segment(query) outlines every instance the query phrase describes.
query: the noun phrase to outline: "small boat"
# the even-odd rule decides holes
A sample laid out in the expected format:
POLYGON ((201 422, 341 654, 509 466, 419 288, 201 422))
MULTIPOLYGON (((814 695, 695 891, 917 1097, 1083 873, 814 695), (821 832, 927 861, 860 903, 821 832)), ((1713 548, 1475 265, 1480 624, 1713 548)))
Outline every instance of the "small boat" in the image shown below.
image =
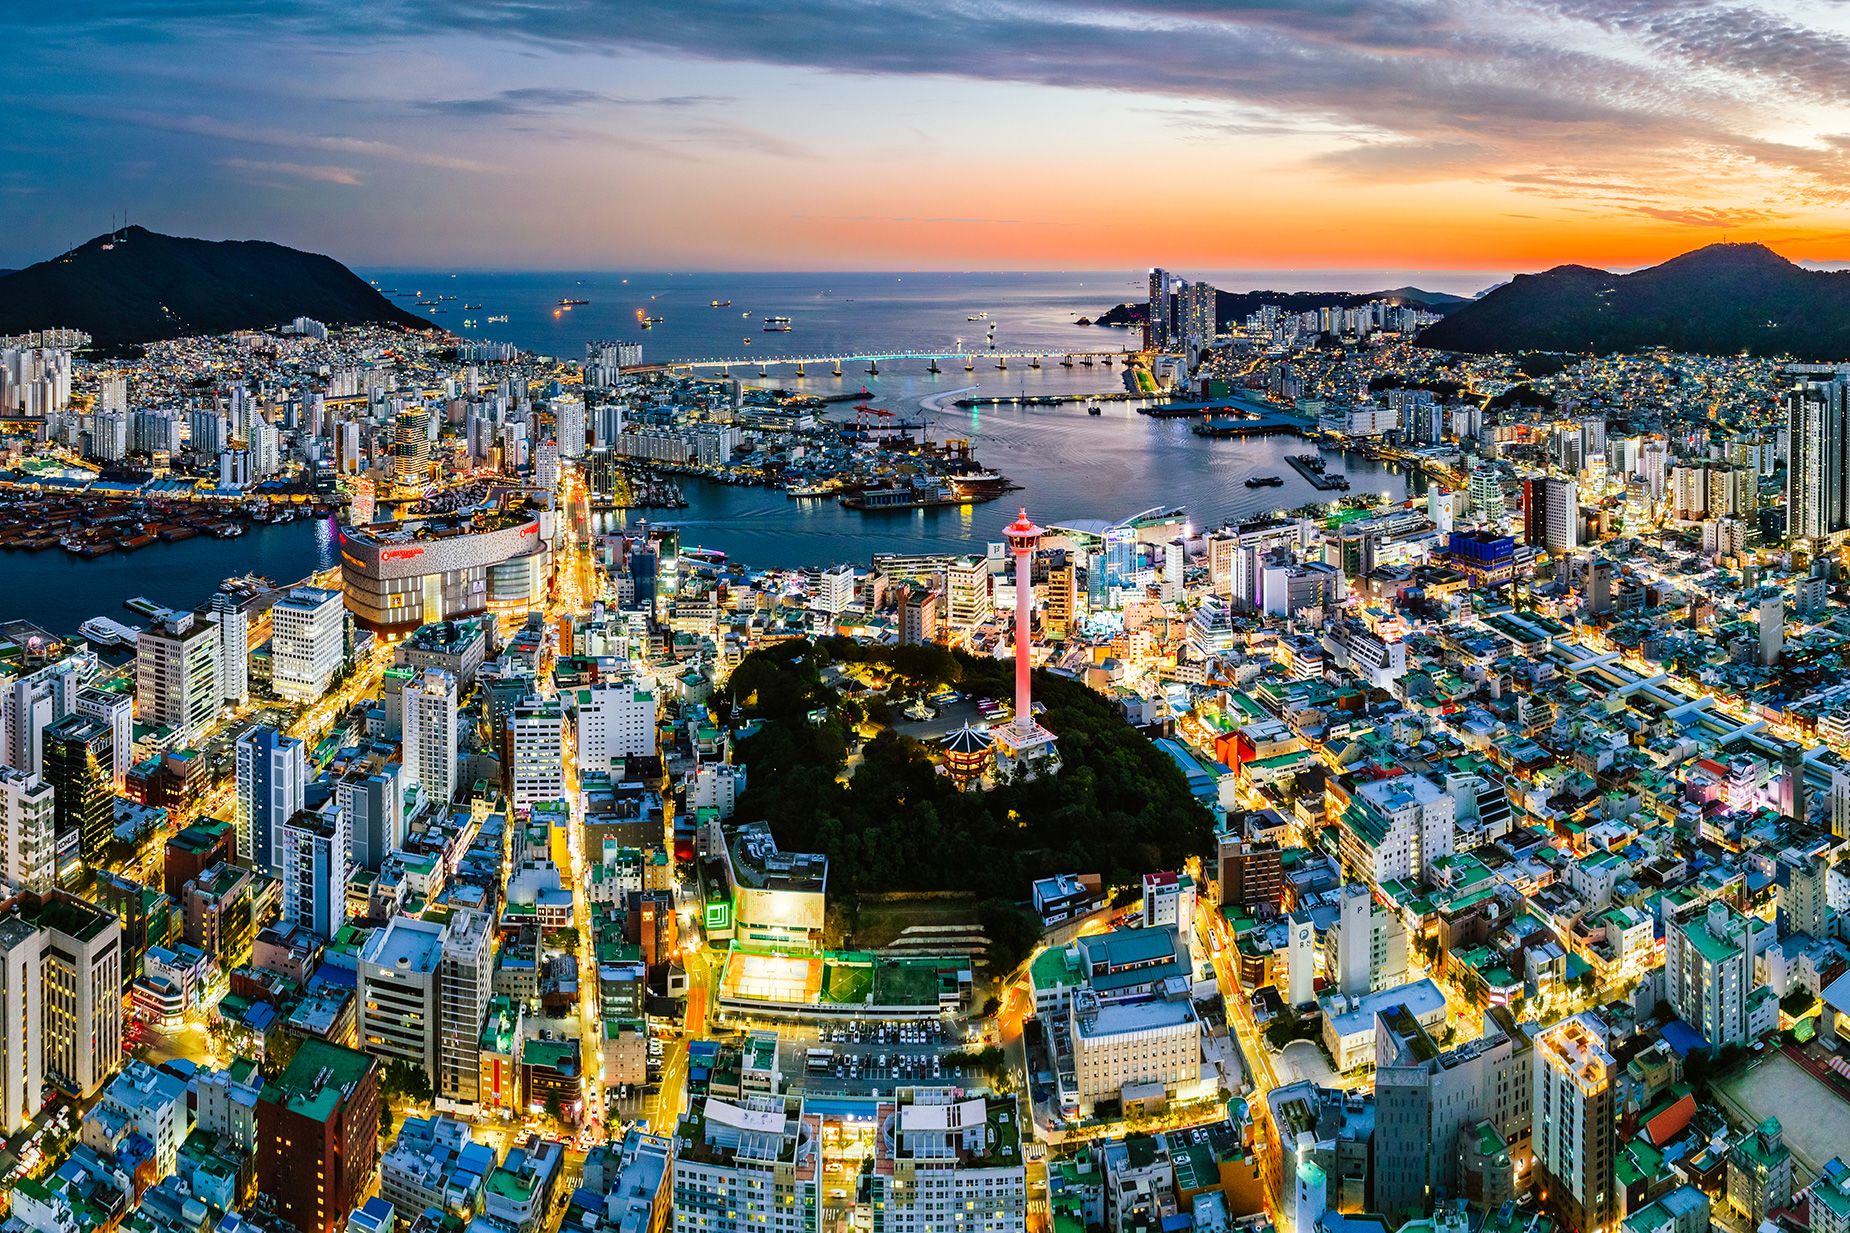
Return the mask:
POLYGON ((590 303, 589 299, 575 298, 561 298, 556 303, 561 307, 570 307, 586 305, 590 303))
POLYGON ((509 317, 505 314, 499 315, 491 315, 486 319, 489 324, 503 323, 507 323, 509 317))
POLYGON ((480 310, 484 306, 478 303, 476 304, 464 304, 462 307, 466 310, 480 310))
POLYGON ((789 332, 793 329, 791 320, 788 316, 768 316, 764 318, 763 332, 789 332))
POLYGON ((1283 478, 1275 475, 1248 478, 1244 483, 1246 487, 1251 489, 1282 486, 1284 482, 1283 478))
POLYGON ((1097 417, 1102 415, 1102 410, 1099 405, 1095 404, 1088 407, 1087 415, 1097 417))
POLYGON ((715 299, 711 301, 711 307, 716 309, 721 308, 729 308, 733 306, 733 301, 729 299, 723 300, 715 299))

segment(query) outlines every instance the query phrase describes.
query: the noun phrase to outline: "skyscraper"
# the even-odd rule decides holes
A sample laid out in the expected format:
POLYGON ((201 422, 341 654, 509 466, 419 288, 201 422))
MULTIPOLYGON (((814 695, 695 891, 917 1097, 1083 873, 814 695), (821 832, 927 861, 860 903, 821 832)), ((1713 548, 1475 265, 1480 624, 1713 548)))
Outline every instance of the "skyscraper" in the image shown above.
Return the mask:
POLYGON ((133 698, 127 693, 87 686, 77 693, 75 703, 77 713, 92 716, 107 724, 112 734, 112 786, 119 791, 133 762, 133 698))
POLYGON ((1607 1050, 1591 1016, 1581 1015, 1558 1022, 1536 1036, 1534 1046, 1532 1125, 1534 1160, 1543 1209, 1575 1233, 1611 1233, 1615 1219, 1615 1060, 1607 1050))
POLYGON ((1789 462, 1785 484, 1789 539, 1821 539, 1850 526, 1850 377, 1841 375, 1831 380, 1805 382, 1788 393, 1789 462))
POLYGON ((427 412, 419 407, 402 411, 396 416, 393 427, 393 480, 400 490, 422 494, 427 480, 429 465, 429 425, 427 412))
POLYGON ((241 734, 236 743, 236 825, 239 855, 253 867, 268 872, 277 868, 277 842, 279 827, 303 808, 308 775, 305 748, 299 739, 284 736, 272 727, 258 725, 241 734))
POLYGON ((1523 480, 1524 537, 1526 542, 1557 555, 1572 553, 1579 545, 1579 518, 1578 486, 1575 481, 1551 477, 1542 477, 1523 480))
POLYGON ((1168 347, 1174 334, 1174 323, 1171 296, 1171 278, 1168 272, 1160 268, 1152 268, 1148 275, 1148 301, 1143 343, 1146 350, 1160 350, 1168 347))
POLYGON ((209 610, 218 627, 220 647, 220 681, 222 698, 227 705, 236 706, 247 700, 249 692, 249 616, 235 596, 222 591, 214 594, 209 604, 209 610))
POLYGON ((439 979, 440 1016, 437 1073, 434 1086, 439 1099, 473 1107, 479 1102, 480 1040, 493 980, 489 916, 466 908, 456 912, 444 933, 439 979))
POLYGON ((444 669, 428 668, 403 688, 404 727, 403 750, 404 783, 407 790, 417 787, 420 799, 434 800, 445 805, 452 799, 455 787, 458 740, 457 727, 457 686, 455 677, 444 669))

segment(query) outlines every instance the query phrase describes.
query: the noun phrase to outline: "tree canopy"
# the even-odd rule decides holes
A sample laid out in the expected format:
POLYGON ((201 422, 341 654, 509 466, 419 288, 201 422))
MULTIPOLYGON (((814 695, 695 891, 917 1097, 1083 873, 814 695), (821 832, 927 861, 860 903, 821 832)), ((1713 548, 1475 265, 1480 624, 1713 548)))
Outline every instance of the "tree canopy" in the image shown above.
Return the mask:
POLYGON ((946 890, 1020 901, 1032 879, 1059 872, 1099 872, 1109 884, 1122 884, 1210 849, 1211 819, 1173 763, 1102 697, 1071 679, 1039 673, 1034 684, 1042 721, 1058 738, 1062 769, 1051 776, 1001 783, 988 792, 961 792, 937 768, 931 748, 888 729, 866 742, 851 779, 841 781, 858 716, 878 709, 844 697, 822 677, 830 664, 856 662, 889 679, 889 691, 950 686, 972 694, 1007 698, 1012 689, 1012 661, 975 658, 937 647, 868 647, 844 639, 790 642, 751 653, 734 670, 725 693, 736 714, 763 721, 736 749, 748 772, 748 788, 738 805, 739 816, 769 821, 781 847, 822 852, 831 859, 830 889, 841 893, 946 890))

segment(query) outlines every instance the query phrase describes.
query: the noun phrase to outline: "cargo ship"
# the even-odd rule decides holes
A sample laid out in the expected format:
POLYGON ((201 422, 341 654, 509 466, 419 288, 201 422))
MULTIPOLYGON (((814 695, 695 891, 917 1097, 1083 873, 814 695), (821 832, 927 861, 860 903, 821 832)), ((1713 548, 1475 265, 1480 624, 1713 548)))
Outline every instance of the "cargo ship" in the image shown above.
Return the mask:
POLYGON ((790 332, 793 328, 791 318, 787 316, 778 316, 774 315, 765 317, 763 327, 764 332, 790 332))

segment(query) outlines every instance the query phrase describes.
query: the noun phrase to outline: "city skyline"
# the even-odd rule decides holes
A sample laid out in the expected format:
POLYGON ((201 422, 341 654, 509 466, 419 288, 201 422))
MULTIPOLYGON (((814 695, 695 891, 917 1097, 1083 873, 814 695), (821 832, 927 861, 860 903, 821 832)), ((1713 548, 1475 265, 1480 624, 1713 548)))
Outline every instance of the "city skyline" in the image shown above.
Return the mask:
POLYGON ((115 0, 81 14, 22 15, 19 71, 1 96, 25 122, 0 186, 12 220, 0 265, 28 265, 103 231, 122 213, 157 230, 217 238, 264 238, 329 252, 354 265, 513 269, 1112 269, 1162 262, 1190 269, 1522 271, 1568 262, 1636 267, 1723 237, 1763 241, 1799 261, 1836 263, 1849 235, 1832 215, 1850 178, 1845 90, 1837 81, 1850 24, 1824 6, 1622 3, 1025 5, 1015 7, 822 4, 776 24, 728 0, 679 5, 387 4, 356 13, 313 2, 259 9, 205 0, 174 10, 115 0))

